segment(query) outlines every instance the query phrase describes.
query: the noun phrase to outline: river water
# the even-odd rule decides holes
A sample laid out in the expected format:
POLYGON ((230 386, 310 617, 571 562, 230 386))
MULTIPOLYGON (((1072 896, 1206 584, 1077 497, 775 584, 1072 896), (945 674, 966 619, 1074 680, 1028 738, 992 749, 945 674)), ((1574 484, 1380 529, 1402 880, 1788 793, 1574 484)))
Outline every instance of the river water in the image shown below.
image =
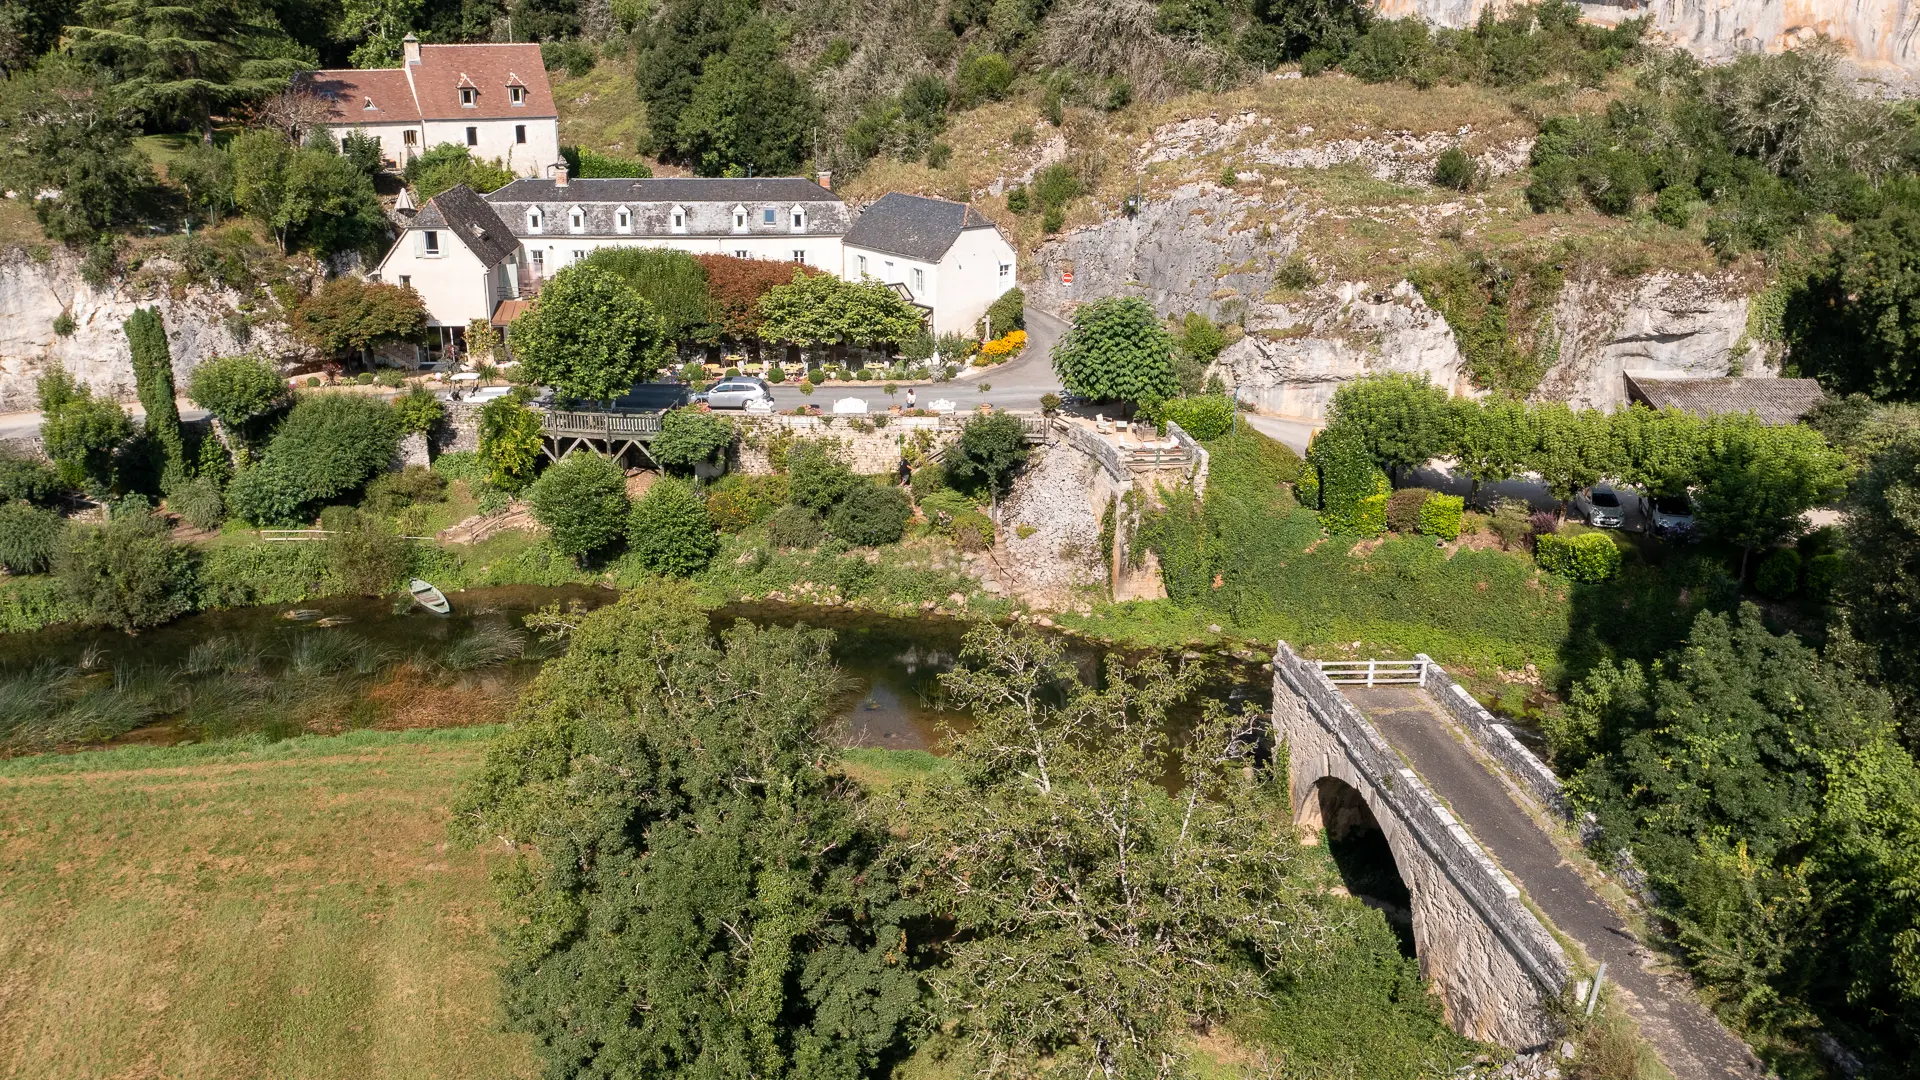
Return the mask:
MULTIPOLYGON (((13 753, 128 743, 168 744, 258 732, 275 737, 367 727, 456 726, 505 720, 519 690, 556 650, 523 630, 523 617, 548 604, 600 606, 618 597, 604 589, 511 587, 453 593, 451 616, 436 616, 416 606, 397 608, 390 599, 335 598, 300 608, 268 607, 199 613, 135 636, 76 626, 0 636, 0 752, 13 753)), ((807 624, 836 632, 833 654, 850 686, 841 706, 844 738, 854 746, 941 751, 941 725, 966 721, 946 705, 937 678, 955 662, 968 622, 940 617, 891 618, 847 609, 773 604, 723 606, 712 615, 717 630, 741 618, 763 625, 807 624)), ((1245 696, 1264 704, 1266 678, 1254 664, 1208 658, 1202 690, 1172 719, 1178 728, 1190 723, 1206 700, 1245 696)), ((1074 641, 1068 651, 1090 681, 1097 678, 1103 650, 1074 641)))

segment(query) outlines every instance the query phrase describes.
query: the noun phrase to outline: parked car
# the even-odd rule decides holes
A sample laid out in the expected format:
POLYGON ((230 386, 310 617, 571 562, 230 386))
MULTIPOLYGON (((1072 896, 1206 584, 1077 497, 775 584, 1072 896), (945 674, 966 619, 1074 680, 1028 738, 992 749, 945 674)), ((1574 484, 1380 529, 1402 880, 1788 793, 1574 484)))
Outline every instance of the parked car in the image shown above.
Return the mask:
POLYGON ((692 401, 697 402, 705 401, 711 408, 745 408, 751 401, 771 401, 772 397, 769 384, 757 377, 739 376, 725 379, 703 392, 692 395, 692 401))
POLYGON ((1695 521, 1692 507, 1686 494, 1653 497, 1651 514, 1652 530, 1656 537, 1679 540, 1691 540, 1694 535, 1695 521))
POLYGON ((1572 501, 1574 514, 1591 526, 1602 528, 1621 528, 1625 521, 1625 508, 1617 492, 1607 485, 1600 484, 1576 495, 1572 501))

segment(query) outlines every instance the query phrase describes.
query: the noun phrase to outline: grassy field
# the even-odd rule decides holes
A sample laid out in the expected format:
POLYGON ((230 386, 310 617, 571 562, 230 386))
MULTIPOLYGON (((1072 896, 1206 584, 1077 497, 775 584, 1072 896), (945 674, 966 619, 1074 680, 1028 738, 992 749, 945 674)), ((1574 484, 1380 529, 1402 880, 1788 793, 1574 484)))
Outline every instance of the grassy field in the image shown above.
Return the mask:
POLYGON ((126 750, 0 762, 0 1077, 506 1078, 537 1074, 527 1040, 503 1030, 496 991, 486 856, 447 845, 445 806, 459 776, 478 763, 493 728, 298 739, 284 743, 126 750))

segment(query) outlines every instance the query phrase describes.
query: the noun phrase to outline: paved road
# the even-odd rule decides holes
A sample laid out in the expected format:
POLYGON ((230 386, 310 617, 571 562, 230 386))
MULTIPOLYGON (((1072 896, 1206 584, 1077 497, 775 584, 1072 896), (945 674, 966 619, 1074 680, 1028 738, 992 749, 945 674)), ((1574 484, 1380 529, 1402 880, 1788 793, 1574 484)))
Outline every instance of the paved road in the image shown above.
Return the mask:
POLYGON ((1284 444, 1304 457, 1312 436, 1325 424, 1313 421, 1260 415, 1251 413, 1241 413, 1239 417, 1257 431, 1284 444))
POLYGON ((1768 1075, 1764 1065, 1704 1007, 1685 980, 1655 971, 1660 958, 1634 939, 1623 921, 1585 882, 1501 782, 1466 748, 1450 721, 1422 690, 1411 687, 1341 688, 1444 801, 1558 930, 1577 941, 1594 960, 1607 962, 1609 975, 1645 1036, 1678 1080, 1751 1080, 1768 1075))
MULTIPOLYGON (((1053 346, 1067 327, 1064 321, 1030 306, 1026 312, 1027 348, 1019 357, 993 368, 947 382, 914 384, 918 407, 926 408, 934 399, 951 399, 962 411, 982 402, 1005 408, 1038 409, 1041 394, 1061 392, 1061 385, 1052 369, 1050 359, 1053 346), (992 386, 987 392, 978 389, 982 383, 992 386)), ((888 405, 905 405, 904 383, 896 396, 888 397, 877 383, 843 387, 819 386, 812 395, 804 395, 792 384, 775 385, 773 389, 776 408, 789 409, 802 404, 814 404, 827 411, 835 400, 850 397, 865 399, 874 411, 884 411, 888 405)))
MULTIPOLYGON (((0 413, 0 439, 30 438, 38 436, 42 423, 42 414, 36 411, 0 413)), ((175 399, 182 420, 197 421, 205 418, 210 414, 185 399, 175 399)), ((123 404, 123 409, 130 417, 143 420, 145 415, 143 407, 137 403, 123 404)))

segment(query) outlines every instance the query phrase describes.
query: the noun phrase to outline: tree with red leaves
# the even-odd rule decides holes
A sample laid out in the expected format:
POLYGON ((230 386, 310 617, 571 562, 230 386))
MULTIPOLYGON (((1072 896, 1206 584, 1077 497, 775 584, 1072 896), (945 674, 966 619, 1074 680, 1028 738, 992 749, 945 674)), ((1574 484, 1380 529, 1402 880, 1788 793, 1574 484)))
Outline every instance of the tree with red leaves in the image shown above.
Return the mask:
POLYGON ((707 269, 710 310, 707 329, 714 339, 758 339, 762 328, 761 300, 773 287, 792 283, 796 271, 814 275, 823 271, 793 262, 746 259, 718 254, 703 254, 695 256, 707 269))

